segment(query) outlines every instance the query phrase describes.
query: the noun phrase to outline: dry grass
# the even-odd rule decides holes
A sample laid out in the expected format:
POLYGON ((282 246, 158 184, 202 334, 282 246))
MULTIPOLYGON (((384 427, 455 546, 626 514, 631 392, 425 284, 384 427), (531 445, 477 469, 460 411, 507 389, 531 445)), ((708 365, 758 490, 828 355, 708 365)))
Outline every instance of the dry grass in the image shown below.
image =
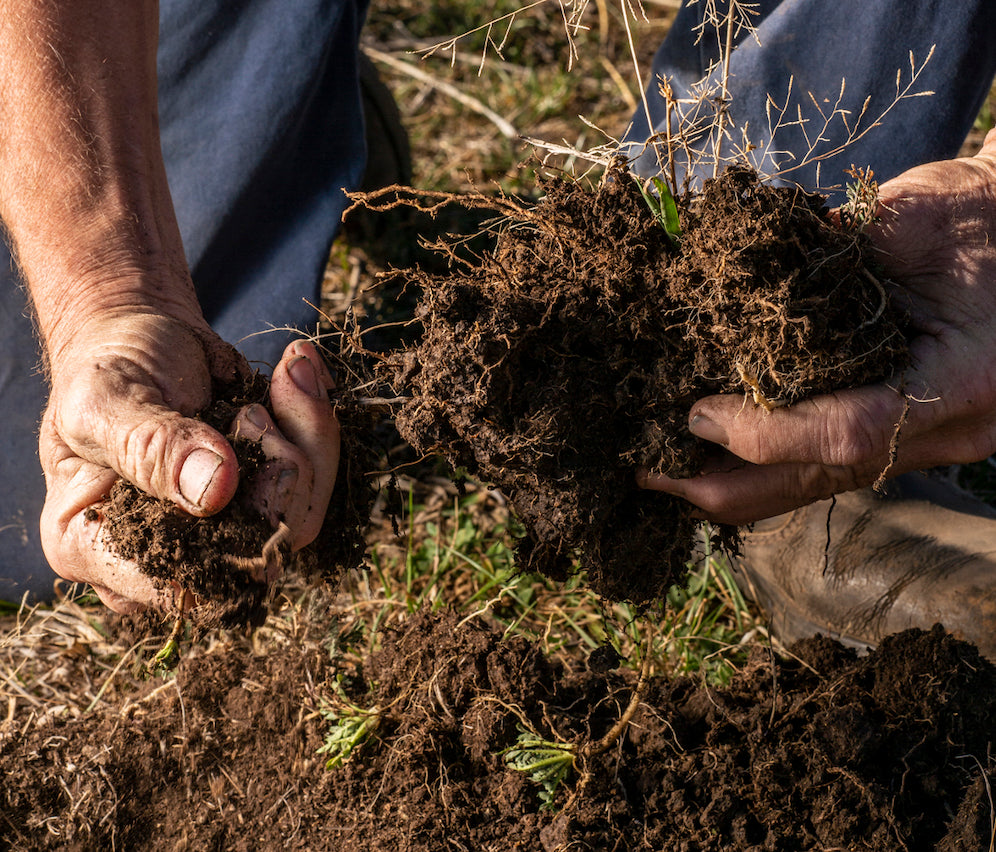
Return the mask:
MULTIPOLYGON (((487 23, 529 5, 519 0, 507 0, 485 6, 454 1, 426 5, 408 0, 374 0, 363 44, 395 61, 377 63, 382 76, 393 91, 412 141, 416 186, 454 192, 496 184, 508 192, 533 192, 528 173, 518 167, 532 149, 518 138, 508 138, 493 121, 446 93, 449 85, 501 117, 520 136, 559 142, 583 150, 606 141, 593 127, 619 138, 642 97, 635 79, 620 3, 605 1, 564 4, 581 10, 576 26, 568 28, 559 2, 543 2, 488 30, 487 23), (454 36, 472 32, 449 45, 454 36), (431 56, 421 58, 433 47, 439 47, 431 56)), ((645 74, 652 56, 666 33, 679 4, 670 0, 643 1, 647 19, 638 16, 631 29, 645 74)))

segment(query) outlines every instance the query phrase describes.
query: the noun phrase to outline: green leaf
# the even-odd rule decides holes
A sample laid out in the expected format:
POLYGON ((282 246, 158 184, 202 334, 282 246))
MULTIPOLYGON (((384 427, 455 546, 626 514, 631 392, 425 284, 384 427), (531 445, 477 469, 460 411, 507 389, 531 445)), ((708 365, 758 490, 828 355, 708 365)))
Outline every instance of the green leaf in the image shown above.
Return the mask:
POLYGON ((515 745, 503 751, 504 761, 508 767, 525 774, 541 788, 537 795, 545 808, 552 809, 557 790, 567 779, 574 765, 575 755, 575 748, 574 744, 544 740, 524 730, 519 726, 520 734, 515 745))
POLYGON ((657 176, 650 178, 649 182, 657 191, 656 195, 648 191, 646 184, 637 175, 633 176, 648 207, 663 227, 673 245, 677 248, 682 234, 676 201, 673 194, 665 181, 657 176))
POLYGON ((667 232, 676 242, 681 237, 682 233, 676 201, 669 187, 663 179, 655 176, 650 181, 658 191, 661 212, 657 215, 663 222, 667 232))

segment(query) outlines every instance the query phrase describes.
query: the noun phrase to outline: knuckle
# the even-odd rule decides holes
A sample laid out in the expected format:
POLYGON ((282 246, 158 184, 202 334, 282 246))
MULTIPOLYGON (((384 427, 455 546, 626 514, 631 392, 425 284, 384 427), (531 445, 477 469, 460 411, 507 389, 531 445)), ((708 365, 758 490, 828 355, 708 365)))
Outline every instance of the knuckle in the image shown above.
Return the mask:
POLYGON ((830 498, 834 495, 858 487, 846 469, 829 468, 822 465, 812 465, 806 469, 803 474, 795 479, 793 483, 794 499, 800 506, 830 498))
POLYGON ((815 443, 819 448, 819 462, 825 465, 841 468, 863 466, 882 455, 887 445, 883 440, 883 435, 872 414, 865 409, 858 410, 857 415, 835 408, 825 421, 825 428, 820 429, 815 443))
POLYGON ((155 492, 162 496, 168 481, 165 474, 170 449, 173 443, 171 434, 174 418, 157 418, 143 422, 129 429, 120 441, 113 467, 132 481, 142 490, 155 492))

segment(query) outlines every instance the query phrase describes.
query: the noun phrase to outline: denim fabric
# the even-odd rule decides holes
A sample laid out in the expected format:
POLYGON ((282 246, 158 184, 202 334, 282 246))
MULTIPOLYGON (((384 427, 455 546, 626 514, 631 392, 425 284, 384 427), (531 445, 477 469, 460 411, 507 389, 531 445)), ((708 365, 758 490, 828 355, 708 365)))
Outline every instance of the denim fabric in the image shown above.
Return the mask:
MULTIPOLYGON (((730 65, 729 112, 734 127, 747 129, 757 167, 768 175, 800 162, 811 138, 822 137, 817 150, 830 151, 846 140, 848 130, 838 117, 820 134, 823 122, 809 92, 824 111, 832 110, 845 80, 844 98, 839 108, 849 111, 848 119, 853 127, 868 96, 864 125, 880 115, 895 98, 897 71, 905 84, 910 78, 910 52, 918 66, 936 46, 913 91, 933 91, 935 95, 907 100, 896 105, 876 128, 837 155, 822 162, 818 176, 816 161, 786 174, 786 178, 809 188, 840 186, 849 165, 871 166, 880 180, 888 179, 915 165, 956 155, 996 75, 996 3, 986 0, 761 0, 755 22, 757 40, 741 31, 730 65), (785 102, 791 78, 793 91, 787 119, 794 120, 799 106, 807 125, 782 127, 771 141, 767 108, 769 94, 779 105, 785 102)), ((694 88, 720 56, 720 40, 712 26, 701 26, 706 0, 683 5, 668 36, 654 58, 652 80, 646 83, 652 128, 663 132, 666 123, 657 78, 669 80, 677 98, 694 98, 694 88)), ((657 157, 642 145, 651 136, 647 118, 641 107, 626 138, 638 172, 646 177, 658 172, 657 157)), ((712 175, 711 165, 688 168, 693 180, 712 175)), ((679 161, 679 175, 685 175, 687 163, 679 161)), ((721 12, 728 5, 718 0, 721 12)))
MULTIPOLYGON (((275 364, 291 335, 282 332, 246 337, 271 327, 314 327, 318 317, 304 300, 318 304, 321 275, 346 200, 341 188, 359 185, 365 160, 357 65, 358 38, 369 0, 162 0, 160 9, 159 100, 163 150, 172 193, 191 271, 206 316, 216 330, 260 365, 275 364)), ((39 544, 38 521, 44 497, 44 484, 37 454, 37 427, 46 393, 37 365, 36 343, 6 247, 0 246, 0 429, 0 599, 18 600, 25 591, 42 598, 50 597, 55 576, 45 561, 39 544)))

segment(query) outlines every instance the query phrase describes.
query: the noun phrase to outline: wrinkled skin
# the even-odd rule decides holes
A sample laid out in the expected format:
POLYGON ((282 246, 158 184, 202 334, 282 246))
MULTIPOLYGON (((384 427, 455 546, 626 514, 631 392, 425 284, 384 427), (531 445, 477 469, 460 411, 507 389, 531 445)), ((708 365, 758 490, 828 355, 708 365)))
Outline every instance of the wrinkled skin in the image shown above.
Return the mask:
POLYGON ((717 455, 701 476, 681 480, 638 473, 640 484, 680 496, 700 508, 703 519, 739 525, 779 514, 837 493, 871 485, 888 467, 888 476, 939 465, 977 461, 996 452, 996 131, 990 132, 980 153, 974 157, 923 164, 889 181, 880 187, 880 222, 869 231, 889 276, 899 285, 891 296, 912 316, 912 368, 884 383, 822 396, 773 412, 747 405, 740 395, 716 395, 699 400, 690 410, 689 427, 694 434, 717 445, 717 455), (889 446, 904 412, 904 399, 910 406, 900 432, 895 462, 889 467, 889 446))
MULTIPOLYGON (((51 566, 65 579, 90 583, 106 604, 121 612, 148 605, 171 606, 172 591, 158 588, 137 567, 110 554, 101 539, 100 507, 119 474, 154 496, 168 500, 195 516, 213 515, 230 501, 238 484, 238 464, 227 438, 190 416, 210 403, 211 375, 230 379, 249 369, 241 357, 206 328, 196 330, 170 317, 139 314, 103 318, 81 329, 71 345, 52 366, 52 393, 41 427, 40 452, 47 483, 47 498, 41 521, 43 547, 51 566)), ((275 526, 283 519, 293 531, 292 549, 309 544, 318 534, 335 479, 339 442, 338 426, 327 395, 332 380, 311 343, 291 343, 274 372, 270 391, 275 419, 260 405, 247 406, 237 417, 235 428, 242 438, 260 441, 269 464, 252 491, 253 501, 275 526)))

